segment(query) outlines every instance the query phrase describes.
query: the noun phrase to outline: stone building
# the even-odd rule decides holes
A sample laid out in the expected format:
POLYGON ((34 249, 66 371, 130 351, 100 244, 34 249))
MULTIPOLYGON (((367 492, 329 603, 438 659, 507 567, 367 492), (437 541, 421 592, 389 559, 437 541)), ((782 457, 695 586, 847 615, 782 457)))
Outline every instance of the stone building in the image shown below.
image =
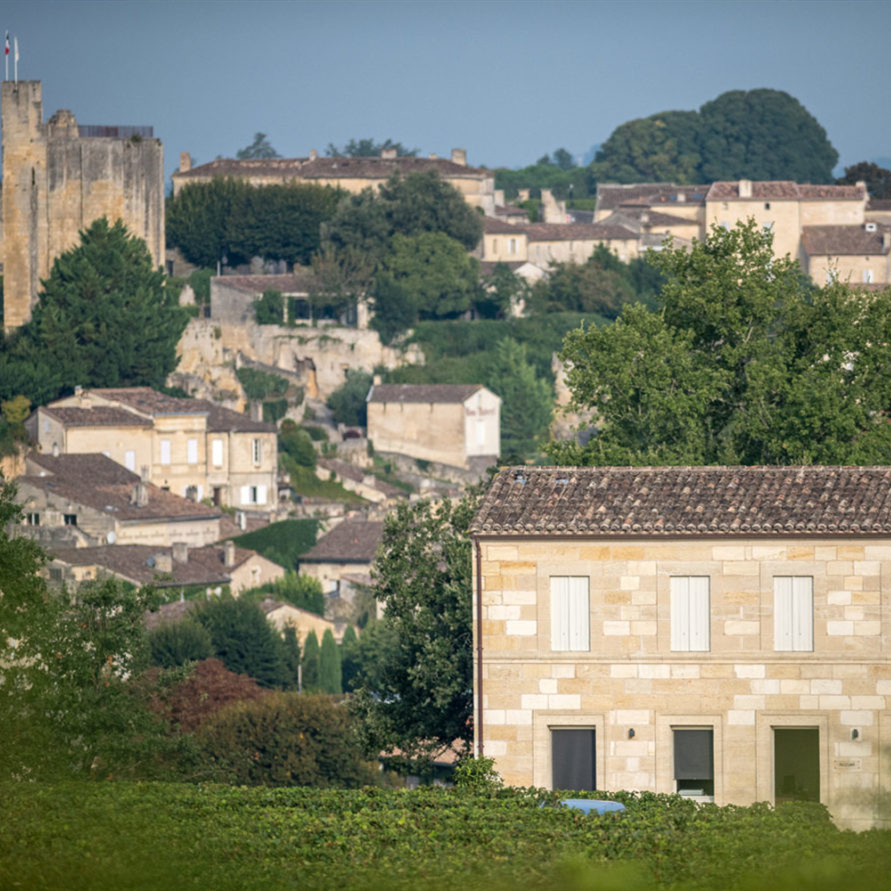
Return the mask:
POLYGON ((355 194, 369 187, 379 188, 394 172, 404 176, 412 173, 434 171, 446 182, 459 191, 471 207, 479 208, 487 215, 493 215, 495 206, 494 176, 492 171, 467 165, 466 150, 455 148, 448 159, 431 155, 427 158, 397 157, 395 149, 384 149, 379 157, 320 157, 314 149, 307 158, 238 160, 220 159, 193 167, 188 153, 181 153, 179 169, 172 176, 174 196, 188 183, 210 182, 215 178, 241 178, 254 185, 280 185, 290 183, 309 183, 334 186, 355 194))
POLYGON ((823 802, 841 825, 860 829, 884 821, 877 804, 891 787, 891 467, 677 467, 669 468, 510 468, 497 475, 471 528, 474 551, 475 705, 476 744, 510 784, 579 789, 633 789, 687 795, 723 805, 805 798, 823 802))
POLYGON ((163 264, 165 244, 163 147, 149 127, 79 125, 71 111, 59 110, 44 124, 40 81, 4 81, 0 90, 3 166, 2 198, 4 294, 4 326, 8 331, 28 322, 42 280, 48 276, 55 257, 77 244, 80 231, 102 216, 123 221, 130 233, 145 240, 155 265, 163 264))
POLYGON ((482 476, 487 468, 495 464, 500 453, 500 413, 501 399, 482 385, 433 385, 381 384, 376 382, 370 390, 367 399, 367 434, 377 454, 391 454, 431 463, 443 468, 457 468, 482 476))

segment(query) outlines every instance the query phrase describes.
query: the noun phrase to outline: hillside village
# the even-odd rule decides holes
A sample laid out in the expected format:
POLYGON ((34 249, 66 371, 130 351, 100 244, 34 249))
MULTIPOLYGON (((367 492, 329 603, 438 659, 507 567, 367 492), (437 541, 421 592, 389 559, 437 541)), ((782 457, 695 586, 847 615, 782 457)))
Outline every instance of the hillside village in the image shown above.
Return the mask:
MULTIPOLYGON (((55 593, 114 578, 130 593, 151 587, 156 601, 140 621, 170 653, 211 654, 177 635, 212 603, 256 604, 274 635, 278 670, 260 686, 349 694, 349 678, 371 673, 388 645, 383 614, 406 595, 397 578, 466 593, 450 656, 427 654, 430 674, 460 663, 474 685, 452 693, 441 735, 377 746, 383 760, 414 756, 438 765, 469 751, 490 759, 508 785, 594 791, 636 789, 723 805, 800 799, 825 803, 840 826, 861 830, 890 824, 869 796, 886 795, 891 718, 889 480, 887 449, 887 406, 865 407, 844 466, 746 466, 758 419, 731 417, 717 434, 679 433, 674 441, 624 444, 614 408, 693 352, 693 333, 678 352, 608 340, 611 331, 645 331, 645 308, 662 305, 676 331, 705 317, 659 287, 710 244, 756 246, 765 288, 783 282, 811 308, 820 288, 878 307, 891 284, 891 208, 865 185, 737 178, 699 184, 598 182, 593 210, 543 189, 508 198, 491 170, 470 165, 466 149, 454 148, 449 158, 407 156, 385 147, 377 157, 222 158, 199 165, 183 150, 165 207, 164 147, 150 127, 85 127, 66 109, 45 119, 40 81, 3 81, 0 97, 3 152, 2 216, 3 324, 10 345, 53 328, 41 307, 52 281, 75 275, 58 260, 76 254, 88 229, 100 242, 119 219, 143 245, 167 308, 183 321, 169 372, 98 384, 89 378, 43 383, 40 397, 11 392, 3 410, 16 434, 0 463, 21 515, 8 537, 38 543, 47 557, 39 573, 55 593), (302 262, 216 250, 210 266, 173 241, 171 219, 212 190, 247 189, 282 187, 332 208, 314 229, 312 254, 302 262), (411 199, 434 219, 443 194, 463 210, 433 231, 394 233, 368 222, 384 200, 391 218, 411 199), (586 404, 585 350, 618 369, 627 354, 654 360, 622 381, 602 383, 586 404), (663 256, 655 286, 650 258, 663 256)), ((778 343, 768 309, 753 301, 739 309, 765 351, 695 373, 731 387, 778 343)), ((886 357, 827 337, 825 361, 849 372, 860 361, 871 368, 865 391, 884 375, 886 357)), ((786 404, 854 389, 819 378, 781 396, 786 404)), ((777 465, 824 464, 793 451, 792 423, 780 436, 777 465)), ((697 422, 696 406, 671 403, 653 427, 697 422)), ((367 690, 356 699, 370 713, 399 699, 367 690)), ((57 331, 52 346, 63 359, 73 344, 57 331)), ((403 717, 386 714, 391 743, 403 717)), ((639 417, 652 408, 643 398, 628 409, 639 417)), ((448 612, 433 603, 429 628, 448 612)), ((801 449, 822 438, 806 428, 801 449)), ((816 327, 800 317, 799 340, 816 327)), ((135 336, 156 337, 149 319, 135 336)))

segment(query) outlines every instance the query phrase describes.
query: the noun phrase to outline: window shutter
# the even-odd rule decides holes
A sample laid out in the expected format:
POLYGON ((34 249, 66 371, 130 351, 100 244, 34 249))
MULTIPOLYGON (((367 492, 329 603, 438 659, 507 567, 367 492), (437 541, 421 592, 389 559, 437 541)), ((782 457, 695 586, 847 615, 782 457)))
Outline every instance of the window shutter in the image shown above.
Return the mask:
POLYGON ((710 645, 710 610, 709 577, 692 577, 688 580, 689 584, 689 651, 709 651, 710 645))
POLYGON ((686 651, 690 649, 689 619, 689 577, 672 577, 670 581, 671 585, 670 592, 671 651, 686 651))
POLYGON ((240 492, 241 490, 241 495, 240 502, 243 506, 250 503, 250 486, 242 486, 240 492))
POLYGON ((588 579, 584 577, 571 577, 567 580, 569 584, 568 596, 569 649, 575 651, 587 651, 590 647, 589 624, 589 604, 588 579))
POLYGON ((212 462, 215 467, 221 467, 223 463, 223 445, 222 440, 212 440, 212 462))
POLYGON ((569 577, 551 577, 550 582, 551 606, 551 649, 555 651, 564 651, 569 650, 568 604, 569 596, 569 577))
POLYGON ((197 439, 189 439, 187 442, 187 464, 198 464, 198 443, 197 439))
POLYGON ((780 651, 793 650, 793 642, 792 619, 793 611, 792 577, 775 577, 774 582, 774 649, 780 651))
POLYGON ((171 462, 171 445, 169 440, 160 440, 160 463, 163 465, 169 465, 171 462))
POLYGON ((687 730, 675 729, 674 734, 674 756, 675 780, 710 780, 714 779, 713 754, 713 731, 708 729, 691 729, 687 730))
POLYGON ((551 731, 552 783, 554 789, 582 790, 591 791, 596 790, 596 772, 595 765, 596 737, 594 729, 556 729, 551 731))
POLYGON ((792 649, 799 651, 811 651, 813 647, 813 581, 811 577, 793 577, 791 580, 792 584, 791 597, 792 613, 791 617, 792 635, 792 649))
POLYGON ((135 451, 126 451, 125 456, 125 465, 126 469, 130 470, 135 472, 135 451))
POLYGON ((257 504, 265 505, 267 500, 267 487, 264 485, 257 485, 257 504))

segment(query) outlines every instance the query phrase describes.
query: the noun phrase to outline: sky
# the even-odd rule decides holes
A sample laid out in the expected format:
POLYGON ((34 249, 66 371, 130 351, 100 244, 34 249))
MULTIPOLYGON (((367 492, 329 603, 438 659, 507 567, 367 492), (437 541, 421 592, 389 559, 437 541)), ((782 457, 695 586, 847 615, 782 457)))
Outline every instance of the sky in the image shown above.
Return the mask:
POLYGON ((454 146, 466 148, 470 165, 520 167, 561 146, 580 157, 625 121, 670 109, 695 109, 726 91, 767 87, 791 93, 819 120, 840 155, 840 168, 865 159, 891 159, 891 116, 885 65, 891 22, 891 0, 768 2, 680 2, 540 0, 305 0, 5 0, 0 5, 0 26, 19 41, 18 79, 43 81, 44 117, 67 107, 82 124, 148 124, 164 144, 167 175, 177 168, 180 151, 189 151, 197 164, 232 155, 262 130, 283 157, 298 157, 356 138, 393 139, 413 148, 446 156, 454 146))

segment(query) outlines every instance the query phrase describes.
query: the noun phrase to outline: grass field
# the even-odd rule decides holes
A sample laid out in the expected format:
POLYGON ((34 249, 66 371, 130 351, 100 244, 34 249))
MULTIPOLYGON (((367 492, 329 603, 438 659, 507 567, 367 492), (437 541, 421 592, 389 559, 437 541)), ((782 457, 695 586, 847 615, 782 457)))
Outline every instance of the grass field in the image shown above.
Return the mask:
POLYGON ((82 783, 51 786, 32 783, 0 784, 4 812, 0 825, 0 887, 33 889, 279 889, 423 889, 573 891, 588 889, 718 889, 722 891, 891 889, 891 833, 879 830, 858 834, 836 830, 820 805, 787 805, 775 811, 764 805, 719 808, 661 795, 624 796, 627 813, 597 817, 543 804, 550 794, 507 790, 479 793, 450 789, 340 791, 336 790, 239 788, 148 783, 82 783))

